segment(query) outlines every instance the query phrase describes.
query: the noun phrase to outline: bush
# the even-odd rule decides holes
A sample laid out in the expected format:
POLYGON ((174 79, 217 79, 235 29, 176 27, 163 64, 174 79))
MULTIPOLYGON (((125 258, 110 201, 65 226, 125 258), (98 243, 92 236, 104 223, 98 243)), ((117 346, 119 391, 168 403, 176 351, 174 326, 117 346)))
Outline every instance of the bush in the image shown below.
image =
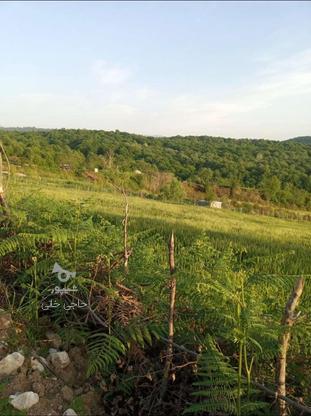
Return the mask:
POLYGON ((185 198, 185 191, 180 181, 178 181, 175 177, 171 182, 167 184, 161 189, 160 194, 161 199, 167 200, 180 201, 185 198))

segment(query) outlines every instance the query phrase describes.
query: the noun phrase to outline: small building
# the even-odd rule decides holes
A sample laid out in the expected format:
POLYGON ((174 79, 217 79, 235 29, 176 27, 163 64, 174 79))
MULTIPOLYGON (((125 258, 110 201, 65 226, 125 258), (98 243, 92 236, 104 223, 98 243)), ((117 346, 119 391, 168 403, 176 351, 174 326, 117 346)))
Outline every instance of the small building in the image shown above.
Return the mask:
POLYGON ((97 173, 98 173, 99 169, 98 171, 98 168, 94 168, 94 172, 97 173))
POLYGON ((208 206, 209 204, 210 203, 206 200, 198 200, 197 203, 197 205, 202 206, 208 206))
POLYGON ((60 168, 65 171, 70 171, 71 169, 71 165, 67 163, 64 163, 60 165, 60 168))
POLYGON ((222 202, 220 201, 211 201, 210 203, 210 207, 212 208, 216 208, 221 209, 222 207, 222 202))

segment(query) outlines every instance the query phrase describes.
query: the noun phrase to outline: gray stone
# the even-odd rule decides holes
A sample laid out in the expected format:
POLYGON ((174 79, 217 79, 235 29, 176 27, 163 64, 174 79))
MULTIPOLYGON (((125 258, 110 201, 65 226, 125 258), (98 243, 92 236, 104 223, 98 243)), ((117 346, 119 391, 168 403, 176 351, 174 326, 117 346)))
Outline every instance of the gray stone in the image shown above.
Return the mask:
POLYGON ((23 365, 25 359, 23 355, 22 354, 18 352, 14 352, 14 353, 8 355, 0 361, 0 376, 5 376, 9 375, 13 373, 19 368, 23 365))
POLYGON ((59 352, 55 352, 51 354, 50 355, 50 359, 54 367, 62 369, 67 367, 70 363, 70 359, 67 352, 66 351, 63 351, 59 352))
POLYGON ((72 409, 70 408, 66 410, 63 414, 63 416, 78 416, 77 413, 72 409))
POLYGON ((39 398, 38 394, 31 391, 27 392, 26 392, 14 395, 15 396, 10 396, 10 402, 13 407, 19 410, 26 410, 30 408, 39 402, 39 398))
MULTIPOLYGON (((42 372, 44 372, 45 368, 44 367, 38 359, 34 357, 31 357, 31 366, 32 370, 42 372)), ((39 358, 43 359, 42 357, 39 358)))

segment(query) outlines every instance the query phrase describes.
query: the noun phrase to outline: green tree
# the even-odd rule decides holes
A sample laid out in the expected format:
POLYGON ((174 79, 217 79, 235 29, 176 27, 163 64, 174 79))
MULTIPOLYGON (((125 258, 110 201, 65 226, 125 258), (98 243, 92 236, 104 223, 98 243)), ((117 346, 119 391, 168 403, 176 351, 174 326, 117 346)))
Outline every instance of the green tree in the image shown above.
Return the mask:
POLYGON ((175 178, 173 178, 171 182, 163 186, 161 190, 160 195, 161 198, 166 200, 181 201, 185 196, 185 191, 182 185, 182 183, 175 178))
POLYGON ((278 177, 274 175, 275 176, 264 176, 264 177, 261 183, 261 188, 263 192, 265 198, 269 201, 277 202, 278 200, 278 195, 281 189, 281 183, 278 177))

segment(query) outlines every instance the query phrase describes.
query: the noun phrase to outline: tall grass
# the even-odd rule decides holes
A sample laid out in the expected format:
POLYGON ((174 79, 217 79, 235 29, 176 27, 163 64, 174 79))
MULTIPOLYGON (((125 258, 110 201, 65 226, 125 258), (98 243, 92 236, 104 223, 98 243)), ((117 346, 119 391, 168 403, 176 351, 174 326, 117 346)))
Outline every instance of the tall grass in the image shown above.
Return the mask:
MULTIPOLYGON (((264 216, 242 213, 224 209, 220 210, 188 205, 181 205, 162 202, 130 196, 128 199, 130 208, 130 227, 132 232, 153 229, 166 236, 173 228, 178 235, 178 241, 191 241, 195 236, 203 231, 207 232, 212 242, 220 249, 226 248, 229 244, 234 248, 243 252, 242 256, 253 264, 260 262, 262 272, 274 274, 284 272, 288 274, 311 274, 311 222, 288 220, 264 216), (273 262, 269 260, 274 257, 273 262)), ((110 189, 104 192, 95 191, 91 186, 89 190, 83 189, 78 185, 64 186, 63 182, 40 183, 36 182, 28 182, 24 185, 20 180, 11 185, 10 193, 12 201, 28 195, 44 195, 56 201, 74 202, 77 206, 81 204, 90 215, 103 215, 108 219, 116 224, 120 224, 123 218, 124 200, 122 196, 110 189)))

